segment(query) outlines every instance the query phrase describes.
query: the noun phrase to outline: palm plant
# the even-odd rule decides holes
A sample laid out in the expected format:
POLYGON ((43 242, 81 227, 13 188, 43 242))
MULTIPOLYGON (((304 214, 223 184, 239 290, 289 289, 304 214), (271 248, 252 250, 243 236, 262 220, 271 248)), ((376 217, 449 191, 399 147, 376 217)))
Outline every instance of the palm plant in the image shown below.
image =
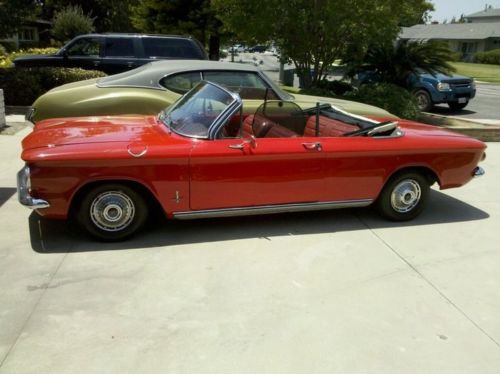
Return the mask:
POLYGON ((453 60, 453 54, 448 47, 446 43, 435 41, 430 41, 424 42, 403 40, 395 44, 383 45, 373 47, 368 51, 364 60, 364 64, 363 68, 377 73, 383 81, 396 84, 403 87, 407 85, 409 76, 423 71, 432 74, 441 73, 449 75, 456 70, 447 62, 453 60))

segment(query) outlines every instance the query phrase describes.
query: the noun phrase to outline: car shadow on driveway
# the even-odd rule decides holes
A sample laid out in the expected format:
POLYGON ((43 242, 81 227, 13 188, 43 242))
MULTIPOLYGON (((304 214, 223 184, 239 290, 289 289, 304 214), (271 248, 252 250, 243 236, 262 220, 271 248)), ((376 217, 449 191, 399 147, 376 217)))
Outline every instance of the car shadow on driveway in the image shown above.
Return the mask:
POLYGON ((15 194, 17 190, 16 188, 0 187, 0 207, 15 194))
POLYGON ((105 243, 94 240, 70 221, 47 220, 34 213, 29 216, 30 237, 32 249, 39 253, 56 253, 138 249, 244 239, 260 238, 270 240, 273 236, 302 235, 351 231, 391 227, 395 229, 406 227, 470 221, 487 219, 489 214, 473 206, 435 190, 431 190, 429 204, 421 215, 412 221, 402 222, 390 222, 381 218, 371 208, 333 210, 327 211, 283 214, 184 221, 167 220, 162 216, 154 217, 145 229, 129 240, 115 243, 105 243))

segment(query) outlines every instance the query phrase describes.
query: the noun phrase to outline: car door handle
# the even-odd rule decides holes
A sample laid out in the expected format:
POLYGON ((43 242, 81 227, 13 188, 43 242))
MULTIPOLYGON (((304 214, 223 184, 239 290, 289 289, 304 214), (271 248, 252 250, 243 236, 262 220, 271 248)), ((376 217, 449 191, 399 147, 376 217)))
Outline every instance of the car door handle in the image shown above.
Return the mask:
POLYGON ((240 149, 240 150, 244 148, 245 146, 245 144, 243 143, 241 144, 235 144, 229 145, 229 148, 236 149, 240 149))
POLYGON ((313 142, 309 143, 302 143, 305 149, 310 150, 322 151, 322 147, 321 143, 317 142, 313 142))

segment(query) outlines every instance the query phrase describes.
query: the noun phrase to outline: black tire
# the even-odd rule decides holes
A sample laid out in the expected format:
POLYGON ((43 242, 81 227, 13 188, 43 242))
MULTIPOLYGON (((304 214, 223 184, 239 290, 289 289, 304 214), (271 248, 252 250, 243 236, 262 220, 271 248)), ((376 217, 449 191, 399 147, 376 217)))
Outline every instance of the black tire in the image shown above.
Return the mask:
POLYGON ((393 176, 385 185, 376 203, 377 208, 379 212, 383 217, 393 221, 405 221, 413 219, 422 212, 428 199, 430 186, 429 182, 426 177, 419 173, 415 172, 404 172, 393 176))
POLYGON ((143 196, 135 190, 127 186, 120 184, 106 184, 94 188, 87 193, 84 197, 77 213, 78 220, 81 224, 92 236, 105 241, 118 241, 126 239, 135 233, 144 223, 148 215, 148 206, 143 196))
POLYGON ((450 102, 448 104, 449 108, 453 111, 459 111, 466 107, 468 104, 468 100, 466 103, 450 102))
POLYGON ((427 91, 422 89, 414 92, 414 95, 416 99, 418 108, 421 111, 430 111, 433 107, 433 103, 430 95, 427 91))

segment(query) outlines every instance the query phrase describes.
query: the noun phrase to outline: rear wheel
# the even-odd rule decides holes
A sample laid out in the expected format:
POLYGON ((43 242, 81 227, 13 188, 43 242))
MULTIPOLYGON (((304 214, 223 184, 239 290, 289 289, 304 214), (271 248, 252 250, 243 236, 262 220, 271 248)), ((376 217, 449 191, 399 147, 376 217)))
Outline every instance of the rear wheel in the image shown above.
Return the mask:
POLYGON ((414 93, 417 103, 418 109, 421 111, 428 111, 432 109, 433 105, 431 98, 428 92, 424 90, 419 90, 414 93))
POLYGON ((380 214, 387 219, 395 221, 405 221, 413 219, 421 213, 427 201, 430 187, 428 180, 422 174, 414 172, 405 172, 397 175, 391 178, 382 191, 377 201, 377 207, 380 214))
POLYGON ((126 239, 137 231, 144 223, 148 214, 148 209, 147 204, 142 195, 133 189, 127 186, 119 184, 106 184, 94 188, 87 193, 84 197, 78 213, 78 218, 80 222, 90 234, 100 239, 107 241, 117 241, 126 239))

